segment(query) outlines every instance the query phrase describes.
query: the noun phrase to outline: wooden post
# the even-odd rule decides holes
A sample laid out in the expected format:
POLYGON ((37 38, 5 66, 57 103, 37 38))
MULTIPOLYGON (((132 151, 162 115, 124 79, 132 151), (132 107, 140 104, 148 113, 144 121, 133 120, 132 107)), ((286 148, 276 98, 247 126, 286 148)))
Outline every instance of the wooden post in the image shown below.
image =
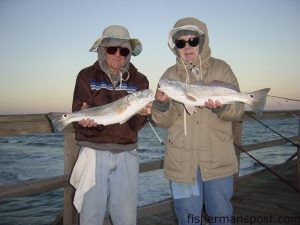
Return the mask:
MULTIPOLYGON (((241 143, 242 138, 242 134, 243 122, 241 121, 237 121, 239 122, 233 122, 232 130, 233 136, 233 142, 238 145, 242 144, 241 143)), ((236 147, 235 146, 235 150, 238 163, 238 171, 234 176, 234 190, 238 189, 238 183, 240 167, 240 150, 236 147)))
MULTIPOLYGON (((64 174, 66 175, 70 175, 71 173, 79 153, 79 147, 80 146, 76 145, 75 138, 75 133, 73 129, 69 129, 67 128, 64 132, 65 137, 64 142, 64 174)), ((76 210, 73 205, 74 188, 70 185, 68 185, 68 186, 64 188, 64 204, 63 221, 63 225, 71 225, 78 222, 77 214, 76 210)))
MULTIPOLYGON (((296 173, 297 179, 297 186, 299 191, 300 189, 300 149, 298 146, 297 151, 297 175, 296 173)), ((300 120, 298 120, 298 136, 300 136, 300 120)), ((298 116, 299 118, 299 115, 298 116)))

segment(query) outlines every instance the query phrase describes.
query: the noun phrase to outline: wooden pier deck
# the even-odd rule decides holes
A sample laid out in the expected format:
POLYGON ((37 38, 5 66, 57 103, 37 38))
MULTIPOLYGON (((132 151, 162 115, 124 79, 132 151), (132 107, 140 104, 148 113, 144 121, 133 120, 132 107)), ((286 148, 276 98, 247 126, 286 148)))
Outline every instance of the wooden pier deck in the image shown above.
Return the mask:
MULTIPOLYGON (((253 224, 251 225, 260 224, 289 224, 300 225, 300 193, 296 191, 273 175, 268 171, 261 171, 247 176, 247 175, 239 179, 239 187, 235 192, 232 201, 234 208, 234 213, 233 220, 234 224, 253 224)), ((138 225, 177 225, 177 223, 173 209, 161 209, 162 212, 159 212, 154 215, 147 216, 138 219, 138 225)), ((288 163, 279 165, 274 167, 274 170, 280 175, 296 186, 296 160, 288 163)))

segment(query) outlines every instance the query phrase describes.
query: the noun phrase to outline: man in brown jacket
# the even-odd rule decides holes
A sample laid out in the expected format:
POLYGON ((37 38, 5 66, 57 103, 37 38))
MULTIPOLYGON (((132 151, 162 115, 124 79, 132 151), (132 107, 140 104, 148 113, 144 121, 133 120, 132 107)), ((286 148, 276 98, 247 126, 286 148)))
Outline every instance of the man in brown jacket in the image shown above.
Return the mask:
MULTIPOLYGON (((74 203, 80 215, 80 225, 102 225, 108 204, 111 217, 114 225, 136 225, 137 189, 139 169, 139 158, 136 151, 137 145, 138 132, 143 126, 150 108, 145 107, 141 112, 122 124, 116 124, 105 126, 96 124, 93 120, 87 119, 75 124, 76 135, 76 139, 81 147, 81 151, 72 173, 71 182, 74 180, 74 186, 77 188, 74 199, 74 203)), ((103 105, 113 102, 129 94, 140 90, 149 88, 149 84, 148 79, 135 68, 130 62, 131 55, 135 56, 141 53, 142 46, 138 39, 131 39, 127 29, 122 26, 114 25, 108 27, 104 30, 101 38, 97 39, 90 51, 94 51, 98 53, 98 60, 92 65, 81 70, 77 77, 73 99, 73 111, 77 111, 85 108, 103 105)))
MULTIPOLYGON (((196 113, 189 115, 183 104, 174 101, 164 93, 157 90, 152 112, 152 118, 158 126, 168 128, 168 134, 166 142, 166 149, 164 167, 165 176, 169 179, 174 201, 176 214, 180 225, 195 224, 201 224, 201 213, 203 204, 212 224, 230 224, 230 219, 232 215, 232 206, 230 200, 233 193, 233 179, 232 175, 238 171, 232 136, 232 121, 239 119, 244 111, 244 106, 241 102, 228 105, 223 105, 218 101, 207 100, 206 107, 198 108, 196 113)), ((199 81, 206 83, 216 80, 231 84, 239 88, 238 82, 229 65, 223 61, 212 57, 209 45, 209 39, 206 24, 194 18, 184 18, 176 22, 169 34, 169 46, 176 56, 176 64, 167 69, 161 79, 172 79, 187 83, 199 81)))

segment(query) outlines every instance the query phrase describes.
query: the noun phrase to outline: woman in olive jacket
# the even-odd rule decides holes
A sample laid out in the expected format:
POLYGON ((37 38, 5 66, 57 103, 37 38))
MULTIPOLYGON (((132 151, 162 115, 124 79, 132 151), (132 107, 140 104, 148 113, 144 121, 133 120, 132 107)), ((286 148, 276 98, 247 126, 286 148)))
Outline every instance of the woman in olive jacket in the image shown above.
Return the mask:
MULTIPOLYGON (((164 167, 165 176, 169 179, 174 200, 175 210, 180 225, 191 224, 198 224, 201 220, 201 213, 203 204, 208 215, 211 219, 212 224, 230 224, 230 219, 232 215, 232 206, 230 202, 233 192, 233 174, 239 171, 233 143, 232 130, 232 121, 239 119, 244 111, 244 104, 238 103, 223 105, 218 101, 207 100, 205 107, 198 107, 196 113, 188 114, 183 104, 174 101, 164 93, 157 90, 152 112, 152 118, 158 126, 168 128, 168 134, 166 142, 166 149, 164 167)), ((207 28, 204 23, 194 18, 184 18, 176 22, 169 34, 169 46, 176 56, 176 64, 167 69, 161 79, 172 79, 187 83, 199 81, 206 83, 216 80, 231 84, 239 89, 238 82, 229 65, 224 61, 211 57, 207 28)))

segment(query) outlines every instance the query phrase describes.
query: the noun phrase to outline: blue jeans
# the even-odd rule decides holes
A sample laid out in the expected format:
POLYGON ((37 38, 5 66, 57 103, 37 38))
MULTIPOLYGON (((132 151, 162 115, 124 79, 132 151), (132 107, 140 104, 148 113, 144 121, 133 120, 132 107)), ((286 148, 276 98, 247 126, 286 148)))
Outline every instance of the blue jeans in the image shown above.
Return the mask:
POLYGON ((102 225, 105 215, 107 207, 110 213, 111 218, 114 225, 136 225, 137 199, 137 194, 139 170, 139 158, 136 149, 132 151, 114 154, 108 151, 96 151, 96 185, 87 192, 84 197, 82 209, 80 213, 80 225, 102 225))
POLYGON ((233 176, 206 181, 203 183, 200 170, 198 170, 196 178, 196 182, 193 184, 180 183, 172 181, 170 183, 174 201, 175 210, 179 225, 190 225, 201 224, 201 216, 203 205, 205 206, 205 210, 208 216, 208 222, 213 225, 225 224, 229 225, 232 216, 233 210, 232 205, 230 201, 233 194, 233 176))

